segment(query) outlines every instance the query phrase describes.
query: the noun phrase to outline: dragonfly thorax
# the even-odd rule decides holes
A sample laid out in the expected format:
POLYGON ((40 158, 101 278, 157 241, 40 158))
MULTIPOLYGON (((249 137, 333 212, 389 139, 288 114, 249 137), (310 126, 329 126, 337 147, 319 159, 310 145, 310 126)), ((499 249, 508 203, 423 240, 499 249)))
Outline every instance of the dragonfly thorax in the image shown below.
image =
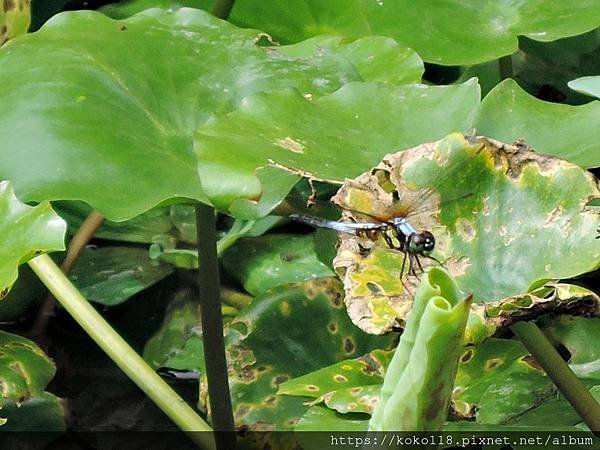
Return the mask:
POLYGON ((415 254, 427 255, 432 252, 435 247, 435 239, 432 233, 428 231, 417 232, 417 230, 408 222, 406 218, 398 217, 391 220, 398 238, 403 237, 406 243, 408 252, 415 254))

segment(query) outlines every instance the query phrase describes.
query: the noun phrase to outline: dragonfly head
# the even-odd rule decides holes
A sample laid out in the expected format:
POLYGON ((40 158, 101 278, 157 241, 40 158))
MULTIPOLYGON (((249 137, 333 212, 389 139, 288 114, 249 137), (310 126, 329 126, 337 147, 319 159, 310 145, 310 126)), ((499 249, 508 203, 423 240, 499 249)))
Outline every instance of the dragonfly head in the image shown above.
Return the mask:
POLYGON ((435 246, 435 238, 431 232, 427 231, 423 231, 421 232, 413 234, 410 240, 409 249, 412 253, 419 254, 427 256, 434 250, 435 246))

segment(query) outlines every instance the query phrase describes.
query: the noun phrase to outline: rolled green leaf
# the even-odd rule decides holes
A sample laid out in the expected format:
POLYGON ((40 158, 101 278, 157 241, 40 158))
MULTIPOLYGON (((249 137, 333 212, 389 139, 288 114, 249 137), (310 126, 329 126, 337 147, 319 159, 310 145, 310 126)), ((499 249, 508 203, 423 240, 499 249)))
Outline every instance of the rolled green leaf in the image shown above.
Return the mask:
POLYGON ((461 300, 460 292, 454 281, 443 269, 434 267, 424 275, 423 280, 416 293, 414 303, 398 348, 386 373, 380 399, 369 424, 369 430, 374 431, 394 430, 399 431, 440 430, 447 417, 448 406, 457 368, 458 360, 462 346, 464 331, 469 313, 471 298, 461 300))

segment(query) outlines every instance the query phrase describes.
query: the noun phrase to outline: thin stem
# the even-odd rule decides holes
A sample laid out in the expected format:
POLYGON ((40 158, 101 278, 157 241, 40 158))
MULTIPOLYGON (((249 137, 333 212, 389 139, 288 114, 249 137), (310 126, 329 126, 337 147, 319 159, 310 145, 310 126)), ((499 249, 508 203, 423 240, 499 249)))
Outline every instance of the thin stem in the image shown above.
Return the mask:
MULTIPOLYGON (((94 209, 85 219, 69 243, 66 254, 61 266, 63 273, 68 275, 75 263, 79 258, 88 242, 92 239, 94 235, 104 222, 104 217, 94 209)), ((51 292, 46 298, 43 304, 38 311, 36 318, 30 332, 30 336, 39 341, 45 335, 47 326, 50 319, 54 314, 55 302, 51 292)))
POLYGON ((521 321, 512 325, 511 329, 533 356, 560 391, 594 434, 600 437, 600 405, 593 397, 583 383, 579 380, 536 324, 531 322, 521 321))
POLYGON ((247 294, 234 290, 230 288, 222 287, 221 290, 221 301, 225 304, 233 307, 239 309, 249 305, 252 301, 253 297, 247 294))
POLYGON ((102 349, 145 394, 153 400, 156 404, 182 431, 187 432, 191 439, 201 448, 208 450, 215 450, 215 444, 211 433, 193 433, 198 431, 207 432, 213 431, 209 425, 149 366, 105 320, 83 296, 48 255, 41 255, 29 261, 29 265, 55 297, 88 334, 102 349))
POLYGON ((212 423, 215 430, 222 433, 216 433, 217 450, 233 450, 236 446, 236 440, 228 378, 223 331, 223 321, 220 298, 220 284, 216 240, 216 220, 214 207, 198 203, 196 208, 197 243, 199 260, 198 285, 201 308, 201 319, 205 354, 204 354, 212 423))
POLYGON ((499 58, 499 72, 501 80, 513 77, 513 68, 512 59, 511 55, 507 55, 499 58))
POLYGON ((234 4, 235 0, 216 0, 214 4, 212 14, 217 17, 222 19, 227 20, 232 9, 234 4))

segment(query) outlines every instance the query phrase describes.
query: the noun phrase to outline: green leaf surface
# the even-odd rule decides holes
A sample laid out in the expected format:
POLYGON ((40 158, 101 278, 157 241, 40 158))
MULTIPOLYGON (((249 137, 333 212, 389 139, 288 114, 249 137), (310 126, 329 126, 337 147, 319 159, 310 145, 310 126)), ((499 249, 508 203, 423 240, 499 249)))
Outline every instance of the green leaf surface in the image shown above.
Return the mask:
POLYGON ((546 42, 586 32, 600 25, 600 12, 594 0, 586 0, 571 4, 556 0, 517 0, 509 3, 490 0, 451 0, 443 2, 413 2, 409 0, 380 1, 368 0, 340 0, 323 2, 318 0, 275 0, 267 2, 259 0, 237 0, 230 19, 235 23, 263 29, 282 42, 297 42, 319 34, 333 34, 354 38, 372 34, 390 36, 402 44, 414 49, 427 61, 447 65, 459 65, 480 63, 513 53, 518 47, 517 36, 526 36, 536 40, 546 42))
POLYGON ((380 350, 375 350, 356 359, 343 361, 288 381, 280 385, 278 395, 286 395, 312 397, 316 399, 313 404, 324 402, 329 408, 345 414, 351 412, 370 414, 379 397, 379 393, 385 370, 391 359, 393 353, 380 350))
MULTIPOLYGON (((294 430, 298 432, 317 432, 325 430, 330 431, 349 432, 366 432, 368 429, 368 416, 360 414, 342 414, 321 405, 317 405, 311 407, 302 417, 294 430)), ((321 447, 316 447, 312 441, 310 433, 301 436, 303 448, 310 449, 323 448, 320 442, 321 447)))
POLYGON ((341 287, 337 279, 325 278, 296 285, 280 287, 265 295, 255 298, 251 305, 240 312, 229 326, 227 337, 228 359, 231 367, 230 380, 236 423, 254 427, 266 424, 279 430, 291 429, 306 409, 301 398, 277 395, 278 386, 287 380, 347 358, 361 355, 374 348, 390 346, 393 335, 374 339, 358 331, 351 323, 346 315, 341 302, 341 287), (311 324, 311 332, 307 334, 307 323, 311 324))
MULTIPOLYGON (((170 217, 170 208, 166 206, 154 208, 129 220, 122 222, 117 222, 105 220, 100 228, 94 235, 95 238, 136 243, 151 243, 154 236, 159 235, 169 234, 175 237, 180 238, 180 234, 174 226, 176 226, 170 217)), ((53 202, 53 207, 62 218, 66 220, 69 225, 69 230, 72 235, 79 227, 92 210, 89 206, 82 202, 64 201, 53 202)), ((186 207, 193 211, 193 207, 186 207)))
POLYGON ((475 417, 479 423, 496 424, 503 423, 535 407, 545 398, 554 394, 553 384, 546 376, 529 353, 519 341, 506 339, 489 339, 480 345, 467 348, 462 354, 456 380, 456 386, 453 393, 452 404, 453 409, 459 417, 471 418, 475 417))
MULTIPOLYGON (((410 216, 410 223, 418 230, 430 230, 436 239, 436 250, 433 255, 455 276, 462 290, 474 294, 474 309, 483 311, 484 320, 495 329, 508 325, 515 316, 535 316, 551 309, 565 308, 573 299, 591 305, 592 314, 596 313, 600 299, 591 291, 571 285, 557 285, 527 293, 531 287, 549 279, 569 278, 595 269, 600 262, 600 240, 595 239, 600 220, 598 212, 584 206, 593 198, 600 196, 596 181, 590 173, 569 162, 537 154, 522 145, 511 146, 483 138, 467 138, 453 133, 443 140, 386 156, 378 166, 355 179, 347 181, 332 200, 346 211, 345 220, 368 221, 356 211, 385 220, 410 212, 423 212, 410 216)), ((412 302, 412 292, 418 281, 406 271, 402 274, 404 254, 390 248, 381 236, 374 240, 366 237, 343 235, 334 266, 344 281, 348 310, 355 323, 367 332, 382 333, 403 322, 412 302)), ((420 258, 423 267, 435 264, 431 259, 420 258)))
MULTIPOLYGON (((218 207, 225 208, 242 192, 251 199, 260 194, 260 183, 254 171, 258 167, 270 164, 315 179, 340 183, 347 177, 353 177, 375 164, 386 153, 440 138, 453 131, 465 131, 471 126, 479 104, 479 87, 474 79, 460 85, 439 87, 419 85, 396 86, 380 83, 350 83, 332 94, 313 101, 305 98, 298 92, 289 90, 275 93, 254 95, 245 99, 238 110, 200 126, 195 135, 195 148, 200 161, 199 170, 207 194, 218 207)), ((282 199, 288 191, 279 194, 282 199)))
POLYGON ((52 362, 35 343, 17 335, 11 334, 0 330, 0 407, 8 400, 20 402, 43 393, 44 389, 53 377, 56 369, 52 362))
POLYGON ((41 302, 47 295, 47 289, 39 279, 33 272, 28 265, 24 265, 19 268, 19 276, 6 297, 0 301, 0 325, 16 323, 27 319, 31 310, 41 302))
POLYGON ((145 345, 143 355, 144 359, 155 369, 164 368, 183 370, 191 368, 203 372, 205 368, 197 366, 204 361, 201 334, 201 326, 200 307, 196 298, 191 290, 182 290, 177 293, 168 307, 161 327, 145 345))
MULTIPOLYGON (((352 50, 338 43, 330 50, 328 40, 310 49, 317 52, 289 58, 276 47, 259 46, 262 33, 254 30, 243 30, 199 10, 183 8, 173 12, 152 9, 122 21, 116 21, 96 12, 84 11, 59 14, 47 22, 39 32, 27 35, 0 51, 0 83, 6 93, 0 106, 0 132, 4 137, 0 147, 0 177, 15 180, 17 193, 23 200, 83 200, 110 219, 119 221, 131 218, 170 198, 206 199, 199 183, 191 142, 192 131, 213 115, 233 110, 247 95, 260 91, 294 87, 307 96, 317 97, 334 91, 348 81, 380 78, 364 61, 379 54, 391 55, 390 42, 366 37, 375 44, 369 53, 364 50, 367 43, 352 50), (17 148, 21 157, 13 158, 17 148)), ((389 78, 389 71, 402 73, 404 66, 387 67, 384 77, 389 78)), ((204 187, 212 191, 212 180, 203 180, 204 187)), ((242 196, 249 190, 243 187, 237 196, 242 196)), ((396 46, 398 53, 405 54, 405 48, 396 46)), ((407 70, 413 71, 412 59, 407 70)))
POLYGON ((134 295, 153 285, 173 272, 173 267, 167 264, 150 259, 147 250, 140 248, 119 246, 115 247, 108 246, 96 248, 89 247, 84 250, 70 274, 70 278, 88 300, 107 306, 113 306, 124 302, 134 295))
POLYGON ((196 8, 211 11, 214 0, 123 0, 118 2, 107 4, 97 10, 114 19, 124 19, 150 8, 156 8, 167 9, 173 11, 185 7, 196 8))
POLYGON ((49 392, 44 392, 39 395, 28 399, 22 402, 8 401, 1 406, 0 413, 0 434, 4 448, 43 448, 52 439, 40 432, 57 432, 66 430, 65 413, 61 400, 49 392), (2 435, 2 431, 11 432, 29 432, 25 433, 2 435), (23 441, 27 443, 28 447, 22 447, 23 441))
POLYGON ((572 89, 578 92, 591 96, 595 97, 600 99, 600 76, 587 76, 585 77, 581 77, 575 80, 569 81, 568 86, 572 89))
POLYGON ((583 167, 600 167, 600 144, 595 131, 600 125, 600 102, 592 102, 586 105, 576 106, 558 104, 541 101, 529 95, 512 80, 505 80, 491 91, 483 100, 475 125, 478 134, 490 137, 508 143, 521 139, 541 153, 566 159, 583 167))
POLYGON ((255 238, 246 238, 239 241, 223 254, 221 261, 228 274, 242 283, 247 291, 255 296, 270 289, 290 283, 306 281, 312 279, 333 276, 334 271, 318 260, 315 252, 313 236, 309 235, 302 236, 287 234, 270 234, 255 238))
POLYGON ((566 348, 570 355, 569 364, 574 373, 580 378, 595 380, 600 380, 600 349, 595 343, 600 341, 600 319, 579 317, 565 314, 549 320, 544 328, 544 332, 552 339, 566 348))
MULTIPOLYGON (((445 431, 508 431, 573 430, 582 421, 564 397, 558 395, 554 386, 521 343, 517 340, 492 338, 477 346, 468 346, 461 356, 451 403, 453 416, 477 420, 466 428, 459 422, 449 423, 445 431)), ((370 375, 365 374, 363 360, 371 363, 378 361, 373 355, 387 355, 377 350, 357 359, 344 361, 291 380, 282 384, 278 393, 316 399, 310 404, 325 403, 311 408, 295 430, 303 430, 306 425, 313 431, 329 430, 310 418, 313 411, 333 417, 343 430, 343 422, 347 420, 349 428, 353 426, 353 414, 335 414, 335 412, 359 412, 371 414, 373 402, 358 402, 361 396, 378 395, 382 379, 381 370, 387 370, 389 357, 379 360, 383 363, 370 375), (344 375, 348 381, 340 382, 340 375, 344 375)), ((593 319, 562 315, 546 321, 544 332, 557 343, 565 345, 572 355, 570 366, 588 387, 593 387, 597 382, 597 350, 589 343, 595 341, 599 319, 593 319)))
POLYGON ((17 278, 18 274, 18 266, 40 253, 60 250, 64 250, 64 237, 66 230, 66 224, 52 209, 49 203, 45 202, 35 207, 28 206, 20 202, 15 196, 11 184, 3 180, 0 184, 0 236, 2 236, 2 257, 0 261, 0 300, 9 292, 10 288, 17 278))

